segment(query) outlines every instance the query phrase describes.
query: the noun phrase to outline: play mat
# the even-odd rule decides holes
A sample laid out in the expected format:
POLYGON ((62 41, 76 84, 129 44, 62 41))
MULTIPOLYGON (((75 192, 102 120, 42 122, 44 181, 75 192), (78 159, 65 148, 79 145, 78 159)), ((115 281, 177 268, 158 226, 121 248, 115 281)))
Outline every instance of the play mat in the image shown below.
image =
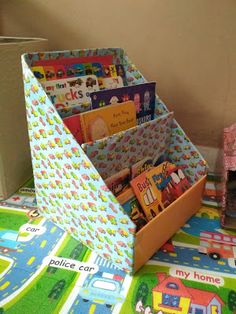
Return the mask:
POLYGON ((218 212, 221 188, 218 177, 210 175, 207 182, 202 206, 198 213, 189 220, 135 275, 131 277, 110 262, 98 256, 51 222, 38 215, 33 185, 33 180, 29 182, 10 198, 0 204, 0 313, 45 313, 67 313, 90 314, 123 313, 127 314, 138 313, 189 313, 194 314, 215 313, 236 313, 236 233, 231 232, 221 229, 218 212))

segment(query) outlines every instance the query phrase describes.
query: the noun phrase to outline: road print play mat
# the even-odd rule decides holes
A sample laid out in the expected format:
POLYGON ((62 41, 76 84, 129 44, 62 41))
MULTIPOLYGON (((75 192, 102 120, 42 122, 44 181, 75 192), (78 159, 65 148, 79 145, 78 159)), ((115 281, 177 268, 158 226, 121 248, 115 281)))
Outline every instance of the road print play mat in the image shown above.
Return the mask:
POLYGON ((223 231, 220 226, 218 205, 220 189, 219 184, 210 177, 206 186, 203 206, 196 215, 191 218, 133 277, 118 268, 113 264, 97 255, 51 222, 38 215, 34 195, 34 190, 31 182, 6 201, 0 203, 0 313, 22 313, 26 314, 37 313, 49 314, 54 313, 101 314, 114 313, 128 314, 143 313, 219 313, 228 314, 236 312, 236 267, 235 263, 236 245, 236 233, 223 231))

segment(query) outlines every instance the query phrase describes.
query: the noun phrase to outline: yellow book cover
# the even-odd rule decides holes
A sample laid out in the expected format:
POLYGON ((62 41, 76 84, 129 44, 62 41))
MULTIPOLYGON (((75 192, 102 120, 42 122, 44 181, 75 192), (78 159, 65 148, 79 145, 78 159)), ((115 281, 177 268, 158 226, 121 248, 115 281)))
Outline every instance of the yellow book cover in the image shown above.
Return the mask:
POLYGON ((126 101, 128 102, 118 103, 114 104, 100 108, 94 110, 81 113, 81 125, 83 134, 83 138, 84 142, 89 142, 100 139, 127 129, 128 129, 137 125, 136 116, 136 110, 135 105, 133 101, 126 101))

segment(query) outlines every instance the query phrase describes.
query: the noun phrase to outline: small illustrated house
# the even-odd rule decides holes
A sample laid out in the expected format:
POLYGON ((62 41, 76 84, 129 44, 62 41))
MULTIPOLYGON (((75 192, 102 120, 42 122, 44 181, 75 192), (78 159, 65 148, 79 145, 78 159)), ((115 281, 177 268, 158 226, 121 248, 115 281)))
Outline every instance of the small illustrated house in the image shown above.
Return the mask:
MULTIPOLYGON (((89 158, 64 123, 55 107, 31 69, 35 62, 39 60, 48 60, 53 62, 77 57, 96 56, 112 56, 112 63, 116 65, 122 64, 125 72, 128 85, 147 82, 143 76, 131 62, 123 50, 119 48, 110 48, 108 49, 86 49, 67 51, 26 54, 22 56, 23 72, 27 117, 37 203, 41 214, 55 223, 98 254, 114 263, 122 269, 128 272, 132 272, 140 267, 185 223, 187 219, 197 211, 201 203, 201 196, 205 181, 206 163, 168 110, 163 102, 156 96, 155 116, 153 120, 137 126, 134 141, 127 143, 125 151, 110 151, 110 155, 118 154, 122 161, 123 154, 133 154, 130 158, 124 157, 126 163, 125 167, 131 167, 135 161, 142 160, 147 152, 158 155, 162 155, 170 161, 183 168, 186 176, 191 186, 185 193, 148 223, 144 228, 136 232, 136 227, 130 218, 126 214, 116 198, 103 181, 100 172, 99 165, 106 165, 105 161, 97 163, 92 157, 89 158), (140 134, 145 134, 145 141, 140 141, 140 134)), ((105 142, 110 148, 117 139, 117 134, 108 138, 112 143, 105 142)), ((128 130, 119 133, 118 138, 121 143, 126 137, 128 130)), ((114 157, 113 161, 119 159, 114 157)))
POLYGON ((157 273, 158 281, 158 285, 152 289, 153 301, 153 309, 156 311, 161 311, 165 313, 170 313, 175 314, 179 313, 184 314, 211 314, 222 313, 222 305, 224 304, 220 297, 216 294, 212 292, 186 287, 179 278, 168 276, 164 273, 157 273))

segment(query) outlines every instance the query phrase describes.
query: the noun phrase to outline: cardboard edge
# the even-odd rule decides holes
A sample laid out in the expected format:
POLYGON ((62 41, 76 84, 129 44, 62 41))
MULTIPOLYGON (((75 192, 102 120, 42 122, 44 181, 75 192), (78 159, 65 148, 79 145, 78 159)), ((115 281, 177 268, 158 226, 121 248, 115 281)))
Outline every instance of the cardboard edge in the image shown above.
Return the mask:
POLYGON ((30 37, 22 37, 0 36, 0 44, 3 45, 11 45, 13 46, 17 44, 19 45, 22 44, 36 42, 48 42, 48 39, 44 38, 30 37), (2 41, 1 43, 1 40, 7 40, 6 42, 2 41))
MULTIPOLYGON (((50 59, 56 59, 58 54, 69 54, 67 53, 73 54, 73 52, 78 52, 78 50, 83 51, 89 50, 95 52, 93 51, 97 51, 99 52, 104 50, 108 50, 119 51, 121 57, 123 62, 124 62, 124 59, 127 55, 124 49, 120 47, 100 47, 98 48, 91 48, 75 49, 69 50, 71 49, 59 50, 46 50, 42 52, 45 54, 50 54, 50 59)), ((26 53, 22 54, 22 56, 24 59, 27 65, 30 67, 32 66, 30 62, 29 55, 34 56, 34 55, 38 55, 38 51, 37 53, 36 51, 31 53, 26 53)), ((40 40, 42 38, 33 38, 36 40, 40 40)), ((72 56, 71 57, 76 57, 74 56, 70 55, 72 56)), ((68 57, 69 59, 69 56, 67 56, 68 57)))

